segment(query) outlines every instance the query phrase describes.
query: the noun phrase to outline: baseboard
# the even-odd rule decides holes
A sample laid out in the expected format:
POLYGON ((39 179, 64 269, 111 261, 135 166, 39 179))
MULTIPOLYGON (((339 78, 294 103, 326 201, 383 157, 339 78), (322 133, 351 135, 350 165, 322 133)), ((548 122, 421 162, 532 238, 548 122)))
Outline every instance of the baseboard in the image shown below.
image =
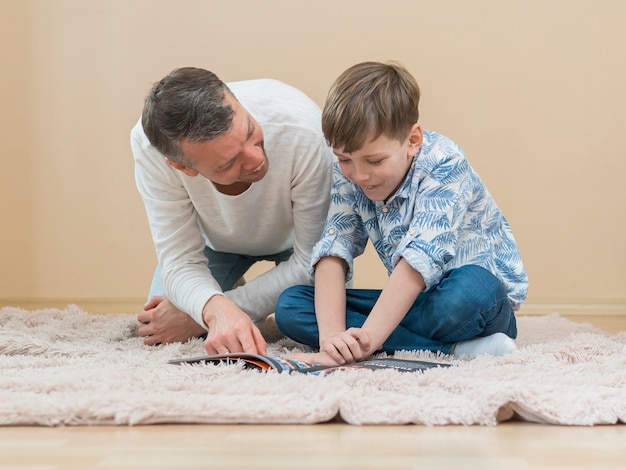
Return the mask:
POLYGON ((525 315, 546 315, 552 313, 558 313, 565 316, 626 316, 626 301, 621 300, 613 302, 588 302, 570 303, 550 301, 527 301, 523 304, 519 313, 525 315))
POLYGON ((55 308, 62 309, 66 307, 70 304, 75 304, 86 312, 102 314, 107 313, 137 313, 141 311, 147 299, 145 298, 0 298, 0 306, 8 306, 21 308, 28 311, 49 308, 55 308))
MULTIPOLYGON (((75 304, 85 311, 92 313, 138 313, 146 302, 146 298, 0 298, 0 305, 17 307, 27 310, 34 310, 46 308, 64 308, 69 304, 75 304)), ((589 302, 571 303, 542 300, 540 301, 528 301, 524 303, 519 313, 525 315, 546 315, 552 313, 557 313, 567 316, 626 316, 626 301, 589 302)))

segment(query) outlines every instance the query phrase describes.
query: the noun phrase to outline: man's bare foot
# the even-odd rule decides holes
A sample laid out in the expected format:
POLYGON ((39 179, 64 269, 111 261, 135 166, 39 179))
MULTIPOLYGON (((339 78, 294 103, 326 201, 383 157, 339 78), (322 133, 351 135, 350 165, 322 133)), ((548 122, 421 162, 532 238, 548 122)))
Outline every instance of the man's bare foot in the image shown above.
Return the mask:
POLYGON ((257 323, 257 326, 261 332, 267 343, 272 343, 285 338, 280 331, 277 326, 275 320, 274 314, 270 314, 266 319, 261 322, 257 323))
POLYGON ((144 307, 144 311, 137 315, 137 320, 144 325, 138 329, 138 335, 144 338, 144 344, 149 345, 165 344, 177 342, 185 342, 192 338, 195 338, 206 334, 206 330, 193 320, 190 316, 176 308, 165 296, 153 296, 144 307))

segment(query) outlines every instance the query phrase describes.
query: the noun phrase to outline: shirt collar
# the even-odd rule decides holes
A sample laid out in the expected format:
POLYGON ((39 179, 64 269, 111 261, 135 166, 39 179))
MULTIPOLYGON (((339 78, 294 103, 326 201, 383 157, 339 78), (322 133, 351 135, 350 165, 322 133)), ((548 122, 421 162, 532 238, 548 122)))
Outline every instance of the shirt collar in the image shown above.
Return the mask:
POLYGON ((397 191, 387 200, 386 204, 390 203, 397 198, 408 199, 411 192, 412 182, 417 160, 419 154, 419 150, 416 155, 414 155, 412 160, 411 165, 403 182, 397 191))

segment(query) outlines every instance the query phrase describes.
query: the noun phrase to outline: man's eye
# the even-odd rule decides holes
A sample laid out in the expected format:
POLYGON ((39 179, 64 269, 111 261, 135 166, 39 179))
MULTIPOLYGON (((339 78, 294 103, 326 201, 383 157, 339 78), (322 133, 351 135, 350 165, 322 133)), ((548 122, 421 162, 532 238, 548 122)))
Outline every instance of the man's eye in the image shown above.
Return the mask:
POLYGON ((222 167, 217 170, 216 169, 217 173, 222 173, 226 172, 233 167, 234 163, 235 162, 232 162, 222 167))

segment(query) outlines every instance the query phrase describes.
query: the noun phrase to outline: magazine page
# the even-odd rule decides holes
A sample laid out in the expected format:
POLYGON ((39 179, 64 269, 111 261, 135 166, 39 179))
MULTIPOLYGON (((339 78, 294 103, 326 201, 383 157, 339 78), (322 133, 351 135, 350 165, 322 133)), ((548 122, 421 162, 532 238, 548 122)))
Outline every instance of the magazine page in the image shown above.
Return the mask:
POLYGON ((315 365, 299 361, 248 353, 226 353, 228 354, 208 355, 203 355, 171 359, 167 362, 170 364, 193 363, 206 362, 217 364, 222 363, 235 363, 239 361, 243 362, 245 367, 267 371, 274 370, 278 372, 289 372, 297 370, 304 370, 310 368, 315 365))
POLYGON ((343 370, 361 370, 365 369, 369 370, 392 369, 402 372, 422 372, 427 369, 439 367, 451 367, 450 363, 437 362, 418 360, 401 359, 389 357, 384 357, 380 358, 374 358, 364 361, 344 365, 330 366, 316 365, 298 372, 313 374, 328 374, 343 370))
POLYGON ((235 363, 242 361, 246 368, 270 371, 293 373, 293 372, 309 374, 324 375, 343 370, 364 370, 393 369, 403 372, 417 372, 436 367, 448 367, 452 365, 447 363, 418 360, 401 359, 390 357, 372 358, 364 361, 342 365, 331 366, 316 364, 311 364, 295 360, 248 353, 227 353, 229 354, 204 355, 171 359, 167 362, 173 364, 206 362, 215 364, 224 363, 235 363))

